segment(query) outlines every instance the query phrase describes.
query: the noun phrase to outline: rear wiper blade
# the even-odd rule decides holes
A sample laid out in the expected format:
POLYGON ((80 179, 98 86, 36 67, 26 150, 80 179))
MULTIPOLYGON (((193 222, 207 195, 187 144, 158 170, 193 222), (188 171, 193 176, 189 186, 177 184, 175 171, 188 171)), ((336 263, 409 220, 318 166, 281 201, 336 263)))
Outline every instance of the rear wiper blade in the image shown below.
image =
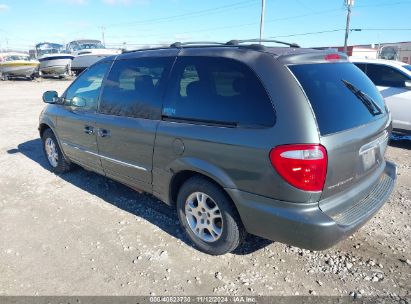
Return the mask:
POLYGON ((374 116, 381 114, 382 114, 382 110, 381 109, 373 99, 368 95, 357 88, 351 83, 343 79, 342 81, 347 88, 364 104, 370 113, 374 116))

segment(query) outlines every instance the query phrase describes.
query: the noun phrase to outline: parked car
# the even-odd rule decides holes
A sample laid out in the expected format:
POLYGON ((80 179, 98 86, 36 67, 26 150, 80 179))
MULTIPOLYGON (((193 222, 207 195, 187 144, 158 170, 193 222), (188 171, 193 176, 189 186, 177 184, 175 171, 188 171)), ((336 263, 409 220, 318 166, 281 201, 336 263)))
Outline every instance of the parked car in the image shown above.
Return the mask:
POLYGON ((286 47, 268 47, 240 41, 232 41, 223 45, 207 45, 177 44, 164 48, 134 51, 103 59, 83 72, 59 98, 54 91, 44 92, 43 99, 47 104, 40 116, 39 129, 46 157, 54 173, 62 173, 69 170, 74 163, 130 186, 152 194, 167 204, 176 206, 178 217, 184 230, 197 248, 209 254, 218 255, 233 251, 241 244, 247 232, 269 239, 315 250, 328 248, 354 232, 376 213, 392 192, 396 178, 396 165, 384 159, 391 122, 382 97, 371 81, 342 54, 299 48, 293 44, 286 47))
POLYGON ((411 134, 411 65, 397 61, 378 59, 361 59, 351 58, 350 60, 365 73, 375 84, 385 99, 387 105, 392 115, 393 127, 395 131, 400 133, 411 134))

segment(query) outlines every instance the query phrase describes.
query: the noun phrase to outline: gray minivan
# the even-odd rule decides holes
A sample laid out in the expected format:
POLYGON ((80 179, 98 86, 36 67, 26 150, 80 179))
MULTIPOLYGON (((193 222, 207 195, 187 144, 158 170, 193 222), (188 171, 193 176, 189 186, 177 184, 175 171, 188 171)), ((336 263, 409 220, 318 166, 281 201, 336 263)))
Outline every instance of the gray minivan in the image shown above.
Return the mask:
POLYGON ((199 250, 216 255, 231 252, 239 246, 247 233, 313 250, 326 249, 351 234, 373 216, 389 197, 396 181, 396 165, 383 159, 391 129, 391 119, 382 97, 369 79, 341 53, 300 48, 292 43, 282 47, 271 47, 239 41, 231 41, 226 44, 195 45, 178 43, 164 48, 133 51, 103 59, 83 72, 59 98, 54 90, 44 93, 43 100, 48 104, 41 113, 39 128, 45 154, 53 172, 62 174, 76 164, 118 181, 132 188, 152 194, 167 204, 176 206, 178 216, 184 230, 199 250))

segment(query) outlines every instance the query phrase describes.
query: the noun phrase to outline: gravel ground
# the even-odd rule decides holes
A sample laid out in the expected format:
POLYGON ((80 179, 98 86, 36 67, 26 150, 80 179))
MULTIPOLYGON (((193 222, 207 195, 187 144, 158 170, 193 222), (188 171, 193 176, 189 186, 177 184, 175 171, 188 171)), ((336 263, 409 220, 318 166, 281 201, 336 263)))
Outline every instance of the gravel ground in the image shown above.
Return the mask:
POLYGON ((62 93, 70 82, 62 80, 0 82, 0 295, 330 295, 360 297, 372 295, 387 296, 393 299, 410 301, 411 285, 411 139, 399 139, 392 141, 387 151, 387 158, 398 164, 398 183, 390 200, 371 221, 350 238, 325 251, 313 252, 250 236, 239 252, 218 257, 208 256, 193 249, 183 235, 173 210, 148 195, 139 194, 118 183, 79 168, 62 176, 56 176, 49 171, 42 152, 37 130, 38 116, 43 106, 41 95, 43 91, 52 89, 62 93))

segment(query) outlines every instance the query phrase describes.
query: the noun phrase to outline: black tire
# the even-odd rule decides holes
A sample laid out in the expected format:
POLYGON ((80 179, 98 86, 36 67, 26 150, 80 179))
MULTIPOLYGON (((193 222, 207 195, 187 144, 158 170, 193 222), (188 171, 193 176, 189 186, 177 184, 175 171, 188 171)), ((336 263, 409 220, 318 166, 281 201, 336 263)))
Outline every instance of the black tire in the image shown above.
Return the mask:
POLYGON ((176 203, 177 211, 181 226, 187 235, 197 248, 201 251, 211 255, 221 255, 233 251, 238 247, 239 247, 246 237, 246 232, 237 211, 234 206, 234 204, 223 190, 215 184, 204 178, 199 176, 195 176, 186 181, 179 190, 177 201, 176 203), (201 192, 210 197, 215 205, 217 205, 220 211, 222 222, 221 234, 217 240, 210 242, 205 241, 195 234, 193 230, 191 229, 187 219, 185 210, 186 200, 196 192, 201 192))
POLYGON ((57 140, 54 134, 51 129, 46 129, 43 134, 42 136, 43 150, 45 157, 48 163, 51 168, 51 171, 57 174, 61 174, 71 170, 72 169, 72 165, 69 160, 66 159, 61 150, 57 140), (56 149, 57 155, 57 164, 53 165, 50 161, 47 154, 46 147, 46 143, 48 139, 52 141, 53 141, 54 144, 56 149))

